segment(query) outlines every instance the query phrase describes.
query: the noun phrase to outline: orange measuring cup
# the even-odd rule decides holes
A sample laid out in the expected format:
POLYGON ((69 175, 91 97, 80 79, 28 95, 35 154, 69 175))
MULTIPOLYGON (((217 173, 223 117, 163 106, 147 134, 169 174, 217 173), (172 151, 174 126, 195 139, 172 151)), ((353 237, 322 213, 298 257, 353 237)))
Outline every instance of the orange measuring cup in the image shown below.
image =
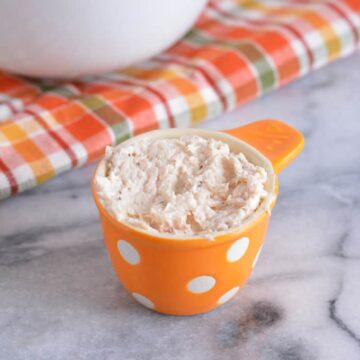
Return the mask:
POLYGON ((124 287, 141 304, 160 313, 179 315, 192 315, 209 311, 231 299, 247 281, 258 259, 266 233, 270 215, 270 209, 274 206, 278 192, 277 174, 291 162, 302 150, 304 143, 303 136, 298 131, 282 122, 275 120, 262 120, 234 129, 221 132, 201 129, 175 129, 157 130, 136 136, 119 145, 123 146, 143 138, 172 138, 187 135, 195 135, 220 140, 228 144, 232 152, 243 152, 248 160, 265 168, 268 174, 268 179, 265 185, 268 194, 257 210, 238 227, 226 231, 210 233, 206 236, 177 236, 138 229, 117 220, 107 212, 97 195, 94 181, 96 174, 105 172, 105 160, 101 161, 95 171, 93 182, 93 196, 99 212, 106 246, 114 269, 124 287))

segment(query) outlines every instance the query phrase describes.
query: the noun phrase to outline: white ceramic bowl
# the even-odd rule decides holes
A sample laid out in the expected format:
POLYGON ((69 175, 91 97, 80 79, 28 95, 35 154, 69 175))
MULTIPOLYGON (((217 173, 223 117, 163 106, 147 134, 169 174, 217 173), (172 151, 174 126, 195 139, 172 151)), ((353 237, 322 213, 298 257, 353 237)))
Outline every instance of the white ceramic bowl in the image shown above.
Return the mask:
POLYGON ((40 0, 0 0, 0 68, 24 75, 39 77, 73 77, 96 74, 124 67, 154 55, 171 45, 189 29, 205 5, 207 0, 40 0))

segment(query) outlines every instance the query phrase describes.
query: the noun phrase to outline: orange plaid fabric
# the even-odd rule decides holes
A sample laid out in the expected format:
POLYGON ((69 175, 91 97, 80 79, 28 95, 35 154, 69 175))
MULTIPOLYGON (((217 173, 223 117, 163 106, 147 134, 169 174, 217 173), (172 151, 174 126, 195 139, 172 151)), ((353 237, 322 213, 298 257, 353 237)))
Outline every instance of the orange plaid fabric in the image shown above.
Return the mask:
POLYGON ((124 70, 66 83, 30 80, 0 71, 0 198, 31 188, 67 170, 84 165, 100 156, 106 145, 118 143, 136 134, 153 129, 181 126, 190 126, 197 122, 220 114, 297 78, 336 59, 349 55, 358 47, 360 35, 360 0, 211 0, 196 24, 186 36, 167 51, 145 62, 124 70))

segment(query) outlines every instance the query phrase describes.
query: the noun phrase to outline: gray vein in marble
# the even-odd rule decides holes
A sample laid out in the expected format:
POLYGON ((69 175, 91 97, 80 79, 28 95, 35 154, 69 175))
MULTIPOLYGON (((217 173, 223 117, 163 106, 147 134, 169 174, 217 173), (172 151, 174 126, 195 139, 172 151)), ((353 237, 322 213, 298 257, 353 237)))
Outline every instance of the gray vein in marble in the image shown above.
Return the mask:
POLYGON ((337 298, 336 298, 329 301, 329 313, 330 319, 334 321, 337 326, 341 329, 356 342, 359 347, 360 347, 360 337, 358 337, 354 331, 350 329, 342 319, 337 315, 336 308, 337 298))
MULTIPOLYGON (((45 255, 54 248, 54 244, 45 237, 54 236, 58 237, 62 234, 71 232, 73 230, 89 229, 89 227, 96 225, 95 229, 97 229, 97 224, 96 220, 92 220, 86 222, 67 225, 65 230, 63 227, 45 226, 38 229, 34 229, 33 231, 19 232, 9 235, 4 236, 0 238, 0 265, 8 266, 20 264, 34 259, 40 256, 45 255)), ((75 245, 76 241, 71 243, 75 245)))

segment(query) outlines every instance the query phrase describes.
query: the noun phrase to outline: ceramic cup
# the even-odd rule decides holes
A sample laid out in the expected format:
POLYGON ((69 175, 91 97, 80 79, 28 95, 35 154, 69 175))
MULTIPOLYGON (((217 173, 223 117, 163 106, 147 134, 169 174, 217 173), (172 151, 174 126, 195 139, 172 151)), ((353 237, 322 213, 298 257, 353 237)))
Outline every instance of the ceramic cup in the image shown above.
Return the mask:
MULTIPOLYGON (((263 120, 234 129, 222 132, 199 129, 178 129, 158 130, 139 135, 121 144, 123 146, 143 138, 174 138, 186 135, 197 135, 207 138, 213 138, 227 143, 233 152, 243 152, 249 161, 265 168, 268 174, 268 179, 265 185, 268 195, 256 211, 239 227, 226 231, 210 233, 206 236, 176 236, 137 229, 127 224, 118 221, 106 211, 98 197, 93 180, 93 194, 100 216, 105 242, 113 267, 121 282, 130 294, 144 306, 161 313, 177 315, 192 315, 206 312, 215 308, 232 298, 245 284, 254 268, 263 244, 270 216, 270 209, 274 206, 278 191, 276 174, 289 164, 302 150, 304 142, 303 136, 296 130, 278 120, 263 120)), ((102 160, 95 171, 94 177, 105 170, 105 160, 102 160)))

